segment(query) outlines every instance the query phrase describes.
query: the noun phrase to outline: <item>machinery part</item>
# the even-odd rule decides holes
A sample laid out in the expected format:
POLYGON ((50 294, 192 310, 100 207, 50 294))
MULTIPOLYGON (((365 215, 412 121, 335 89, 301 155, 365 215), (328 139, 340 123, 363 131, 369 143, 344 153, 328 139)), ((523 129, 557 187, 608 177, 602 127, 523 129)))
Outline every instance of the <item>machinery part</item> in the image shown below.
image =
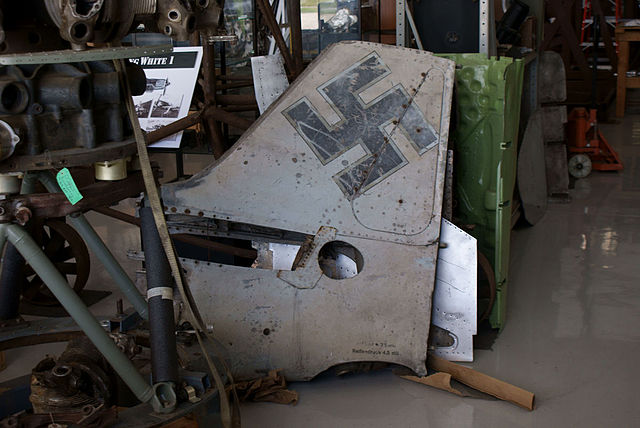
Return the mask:
POLYGON ((178 383, 178 368, 173 301, 173 280, 170 267, 163 249, 153 216, 151 207, 140 207, 141 231, 143 248, 145 252, 145 264, 147 280, 147 293, 149 309, 149 322, 153 383, 164 382, 178 383))
POLYGON ((525 132, 519 147, 517 170, 517 183, 525 221, 530 225, 534 225, 541 220, 547 209, 547 189, 543 131, 542 110, 537 110, 531 116, 526 126, 525 132))
POLYGON ((529 12, 529 6, 521 1, 517 0, 512 0, 510 6, 497 25, 497 38, 501 44, 517 44, 520 40, 520 35, 519 30, 522 24, 527 17, 529 12))
POLYGON ((21 177, 16 173, 11 174, 0 174, 0 195, 9 195, 16 194, 20 193, 21 183, 21 177))
POLYGON ((79 50, 85 48, 87 42, 100 43, 106 43, 121 40, 129 31, 134 21, 134 1, 126 0, 46 0, 45 5, 50 16, 60 31, 60 36, 72 44, 75 49, 79 50))
MULTIPOLYGON (((23 279, 24 259, 12 244, 8 243, 6 246, 0 269, 0 320, 8 320, 17 318, 19 314, 21 288, 23 279)), ((23 178, 20 189, 22 194, 30 194, 35 190, 36 178, 33 174, 27 173, 23 178)))
MULTIPOLYGON (((183 273, 178 263, 177 255, 169 234, 168 227, 162 209, 162 204, 149 157, 145 136, 140 126, 128 81, 126 77, 126 65, 121 61, 115 63, 121 78, 121 83, 125 90, 126 96, 125 103, 128 115, 132 125, 138 151, 138 155, 146 192, 163 248, 169 262, 174 280, 182 296, 186 312, 195 327, 194 332, 210 371, 215 381, 216 388, 220 393, 219 398, 221 419, 222 425, 226 428, 230 428, 232 423, 233 415, 224 383, 204 344, 203 331, 203 321, 191 293, 187 291, 183 282, 183 273)), ((224 361, 222 361, 227 373, 227 378, 231 383, 231 389, 236 399, 235 404, 239 402, 231 374, 224 361)), ((239 409, 236 408, 234 413, 239 414, 239 409)))
MULTIPOLYGON (((0 121, 0 161, 12 156, 17 145, 20 141, 20 137, 15 132, 13 128, 7 123, 1 120, 0 121)), ((10 108, 23 100, 24 94, 21 87, 16 85, 3 88, 0 88, 1 93, 0 110, 5 110, 6 108, 10 108)), ((7 193, 4 189, 4 182, 2 186, 3 189, 2 193, 7 193)))
MULTIPOLYGON (((125 124, 121 107, 122 97, 119 85, 119 80, 112 63, 106 62, 92 62, 72 64, 51 64, 38 66, 34 69, 28 66, 10 66, 0 67, 0 120, 21 136, 21 143, 15 148, 15 155, 35 156, 44 152, 50 153, 71 148, 96 149, 101 144, 109 142, 117 142, 125 140, 125 124)), ((130 74, 140 78, 140 72, 130 74)), ((142 84, 135 81, 135 86, 139 88, 142 84)), ((132 68, 139 67, 131 63, 132 68)), ((95 161, 104 161, 98 157, 95 161)))
POLYGON ((187 181, 162 186, 162 195, 168 212, 192 213, 193 223, 206 216, 233 224, 244 223, 255 229, 289 231, 309 238, 308 245, 303 245, 292 272, 205 263, 181 258, 184 275, 208 325, 213 325, 213 333, 222 343, 234 343, 229 349, 234 377, 251 378, 258 371, 281 368, 289 380, 309 379, 335 364, 351 361, 381 361, 402 364, 424 375, 433 281, 439 231, 454 64, 426 52, 370 43, 349 41, 329 46, 307 69, 303 75, 278 98, 224 158, 187 181), (325 244, 341 241, 357 249, 362 259, 360 272, 350 278, 334 279, 322 272, 320 252, 325 244), (278 129, 281 137, 273 140, 273 129, 278 129), (278 183, 277 188, 263 183, 278 183))
POLYGON ((140 22, 144 23, 147 30, 163 33, 177 40, 186 41, 197 28, 213 35, 217 34, 221 21, 222 8, 216 0, 46 0, 45 4, 50 17, 59 29, 60 36, 71 44, 74 49, 79 50, 85 49, 88 42, 101 44, 118 41, 140 22))
POLYGON ((11 224, 0 224, 0 241, 7 240, 12 243, 39 276, 45 278, 45 282, 54 295, 61 303, 65 309, 82 329, 96 347, 140 401, 149 402, 155 395, 153 390, 136 369, 129 359, 119 350, 113 341, 90 312, 79 297, 68 285, 56 268, 46 257, 38 246, 24 229, 17 225, 11 224))
MULTIPOLYGON (((586 154, 590 159, 590 164, 589 173, 591 169, 602 171, 618 171, 623 169, 623 164, 618 154, 608 142, 598 128, 597 117, 597 110, 578 107, 573 109, 569 115, 567 128, 569 153, 586 154)), ((581 164, 586 168, 586 164, 581 156, 576 162, 574 170, 581 169, 576 165, 581 164)), ((569 161, 570 174, 573 175, 572 170, 571 157, 569 161)), ((577 173, 581 175, 582 171, 577 173)), ((587 172, 583 177, 589 174, 587 172)))
MULTIPOLYGON (((33 225, 31 232, 47 257, 51 260, 58 270, 70 283, 75 293, 80 293, 84 288, 89 277, 90 265, 90 258, 88 249, 81 237, 73 228, 60 219, 49 219, 38 225, 33 225)), ((33 304, 47 306, 60 304, 49 291, 44 282, 35 272, 32 267, 26 265, 23 271, 23 299, 33 304)))
POLYGON ((47 357, 38 363, 32 372, 31 389, 30 399, 35 413, 52 413, 54 421, 56 413, 82 412, 85 406, 97 407, 102 405, 108 407, 115 403, 116 381, 109 374, 111 370, 108 364, 88 338, 84 336, 71 340, 64 351, 57 360, 47 357))
MULTIPOLYGON (((137 290, 133 283, 98 235, 88 222, 82 213, 76 213, 67 217, 69 221, 102 263, 107 271, 116 283, 122 292, 143 319, 148 319, 148 309, 147 304, 144 299, 137 290)), ((47 173, 39 173, 40 180, 47 190, 52 193, 57 193, 61 192, 60 187, 52 176, 47 173)))
POLYGON ((573 154, 569 159, 568 164, 568 168, 569 174, 575 178, 585 178, 591 173, 592 169, 592 164, 591 160, 588 155, 584 154, 573 154))
POLYGON ((512 205, 517 171, 517 153, 524 70, 524 61, 507 58, 491 59, 481 54, 442 55, 456 62, 456 91, 457 121, 455 133, 455 157, 457 208, 455 215, 461 224, 474 225, 470 233, 478 239, 478 250, 487 256, 493 267, 497 289, 496 301, 490 321, 493 328, 503 328, 506 318, 506 298, 509 265, 512 205))
POLYGON ((433 350, 434 354, 450 361, 473 361, 473 337, 477 332, 477 240, 445 219, 442 219, 440 241, 440 248, 438 252, 437 268, 433 299, 431 324, 444 330, 452 340, 453 343, 442 344, 433 350))
POLYGON ((20 254, 13 245, 7 244, 2 261, 0 280, 0 321, 14 319, 18 317, 19 313, 20 296, 21 292, 21 281, 23 276, 24 260, 20 254))
POLYGON ((63 413, 59 412, 55 414, 55 422, 52 422, 52 414, 34 414, 26 412, 21 412, 17 414, 0 421, 0 427, 5 428, 29 427, 32 428, 61 428, 71 426, 80 426, 84 428, 102 428, 111 427, 115 422, 119 420, 117 407, 106 408, 102 406, 95 407, 88 405, 83 407, 80 411, 67 412, 63 413))
POLYGON ((116 181, 125 179, 127 176, 127 165, 130 158, 125 158, 112 161, 97 162, 94 164, 95 168, 95 176, 97 180, 108 181, 116 181))

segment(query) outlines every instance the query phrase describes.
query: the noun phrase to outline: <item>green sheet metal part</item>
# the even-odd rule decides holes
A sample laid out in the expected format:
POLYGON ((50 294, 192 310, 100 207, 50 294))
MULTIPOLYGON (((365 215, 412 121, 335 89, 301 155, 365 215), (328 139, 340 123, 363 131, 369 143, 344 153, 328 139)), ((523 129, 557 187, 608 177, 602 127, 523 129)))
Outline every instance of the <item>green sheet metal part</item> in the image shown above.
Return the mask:
POLYGON ((454 144, 457 211, 456 216, 462 224, 475 226, 470 232, 478 241, 478 249, 486 255, 494 269, 497 289, 495 303, 489 320, 493 328, 502 328, 505 324, 512 200, 516 176, 518 133, 524 66, 522 61, 509 58, 489 59, 484 54, 444 54, 440 56, 456 61, 456 126, 452 138, 454 144))

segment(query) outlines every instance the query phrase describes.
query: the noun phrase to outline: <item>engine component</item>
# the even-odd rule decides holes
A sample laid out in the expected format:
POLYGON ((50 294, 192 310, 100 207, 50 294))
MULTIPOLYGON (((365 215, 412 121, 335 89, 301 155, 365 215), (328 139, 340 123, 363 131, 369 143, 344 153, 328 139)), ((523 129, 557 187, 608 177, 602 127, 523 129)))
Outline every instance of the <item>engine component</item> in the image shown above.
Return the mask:
POLYGON ((95 163, 95 176, 97 180, 108 181, 115 181, 122 180, 127 178, 127 165, 130 158, 116 159, 118 160, 99 162, 95 163))
MULTIPOLYGON (((34 156, 41 153, 73 148, 95 149, 102 143, 123 141, 127 134, 128 122, 121 106, 123 96, 120 89, 118 76, 112 63, 104 61, 85 63, 61 64, 49 64, 38 66, 7 66, 0 68, 0 126, 6 132, 0 132, 0 146, 4 148, 13 145, 13 150, 1 152, 0 158, 5 159, 10 154, 34 156)), ((146 85, 144 74, 137 65, 130 64, 134 75, 133 87, 143 92, 146 85)), ((0 170, 12 170, 10 166, 1 165, 0 170)), ((99 158, 94 161, 104 161, 99 158)))
POLYGON ((84 49, 87 43, 105 43, 118 41, 140 22, 144 23, 145 29, 155 32, 161 32, 177 40, 187 40, 196 28, 216 33, 221 20, 222 7, 214 0, 46 0, 45 2, 49 15, 59 30, 61 37, 71 43, 73 48, 79 50, 84 49))
MULTIPOLYGON (((344 42, 329 46, 290 88, 274 102, 260 119, 222 159, 187 181, 162 186, 163 201, 170 215, 180 212, 182 221, 197 223, 207 218, 264 229, 270 228, 310 237, 300 249, 292 270, 274 270, 182 259, 185 275, 207 325, 213 325, 213 335, 229 347, 232 371, 237 378, 252 378, 259 372, 282 368, 288 380, 305 380, 336 364, 352 361, 381 361, 402 364, 424 375, 439 231, 454 70, 454 63, 426 52, 362 42, 344 42)), ((255 233, 250 240, 266 242, 255 233)))
POLYGON ((114 403, 116 381, 108 364, 88 338, 83 336, 70 341, 65 350, 56 361, 50 357, 43 359, 33 370, 32 374, 30 399, 35 413, 81 412, 84 406, 109 406, 114 403))

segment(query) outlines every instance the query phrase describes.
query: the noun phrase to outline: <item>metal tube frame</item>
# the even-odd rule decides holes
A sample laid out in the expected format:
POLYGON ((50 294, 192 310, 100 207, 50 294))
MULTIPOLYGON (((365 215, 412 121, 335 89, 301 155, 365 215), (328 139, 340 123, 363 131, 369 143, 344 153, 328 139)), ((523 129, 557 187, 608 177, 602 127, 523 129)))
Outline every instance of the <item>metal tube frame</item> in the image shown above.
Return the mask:
POLYGON ((28 232, 17 224, 5 223, 0 225, 0 249, 8 241, 14 246, 40 277, 70 315, 140 401, 145 402, 151 401, 155 411, 160 411, 163 405, 156 395, 156 388, 148 384, 132 363, 119 349, 101 325, 94 317, 86 306, 38 245, 31 237, 28 232))
MULTIPOLYGON (((98 257, 107 271, 130 303, 143 319, 148 320, 148 306, 143 296, 140 294, 131 280, 82 213, 75 213, 67 216, 69 221, 91 249, 98 257)), ((61 192, 60 188, 49 172, 38 173, 38 178, 48 191, 52 193, 56 193, 61 192)))

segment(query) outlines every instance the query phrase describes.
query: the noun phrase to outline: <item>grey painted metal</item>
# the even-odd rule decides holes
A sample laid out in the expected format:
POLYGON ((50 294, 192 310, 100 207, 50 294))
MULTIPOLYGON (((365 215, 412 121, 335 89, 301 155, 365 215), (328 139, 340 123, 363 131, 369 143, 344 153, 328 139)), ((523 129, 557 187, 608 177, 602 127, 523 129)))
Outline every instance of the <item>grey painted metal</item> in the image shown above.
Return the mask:
POLYGON ((23 228, 14 224, 0 224, 0 238, 7 239, 11 242, 40 277, 69 314, 85 333, 139 400, 146 402, 150 401, 154 395, 153 389, 144 379, 131 362, 119 349, 101 325, 93 316, 77 294, 72 289, 53 264, 44 254, 40 248, 23 228))
POLYGON ((406 39, 405 30, 406 22, 405 18, 406 6, 406 0, 396 0, 395 11, 396 9, 396 46, 403 47, 405 46, 405 37, 406 39))
POLYGON ((517 177, 518 188, 522 205, 524 219, 531 225, 536 224, 544 215, 547 209, 547 189, 543 132, 543 116, 541 110, 537 110, 531 116, 527 124, 518 154, 517 177))
POLYGON ((438 236, 454 69, 453 61, 438 58, 427 52, 364 42, 341 42, 323 52, 271 107, 222 158, 188 180, 162 186, 164 205, 180 212, 202 213, 206 217, 280 229, 313 235, 323 226, 337 227, 339 235, 417 245, 425 245, 436 241, 438 236), (366 69, 370 82, 356 81, 357 89, 347 86, 359 69, 366 69))
POLYGON ((433 352, 438 356, 451 361, 462 361, 469 362, 473 361, 473 335, 477 334, 477 240, 445 219, 442 219, 440 242, 441 246, 438 253, 436 281, 433 297, 432 323, 441 328, 448 331, 454 340, 453 345, 448 347, 437 347, 433 352))
POLYGON ((254 90, 260 113, 263 114, 270 105, 285 91, 289 84, 283 62, 282 55, 272 55, 251 57, 251 62, 254 85, 254 90))
POLYGON ((13 54, 9 54, 0 56, 0 65, 50 64, 59 63, 84 62, 117 59, 122 59, 171 53, 174 48, 170 45, 161 45, 157 46, 143 46, 123 47, 101 48, 92 49, 84 51, 69 50, 40 52, 13 54))
MULTIPOLYGON (((421 51, 363 42, 345 42, 329 46, 221 159, 187 181, 162 186, 164 205, 179 212, 199 213, 192 216, 194 224, 210 218, 310 235, 311 241, 302 246, 293 271, 216 264, 183 259, 181 263, 188 283, 207 325, 213 326, 213 336, 228 346, 232 371, 237 378, 253 378, 258 371, 281 368, 289 380, 305 380, 336 364, 354 361, 385 361, 404 365, 424 375, 440 224, 454 63, 421 51), (323 273, 319 261, 321 248, 338 240, 355 247, 362 256, 361 271, 351 278, 333 279, 323 273)), ((189 224, 188 216, 180 215, 180 223, 189 224)))
MULTIPOLYGON (((140 315, 143 319, 148 320, 148 305, 144 298, 138 291, 134 284, 96 232, 86 219, 83 214, 79 213, 67 216, 69 221, 79 234, 81 235, 85 242, 102 263, 109 274, 116 283, 126 298, 140 315)), ((61 192, 60 187, 50 173, 43 172, 38 175, 41 182, 49 192, 54 193, 61 192)))

